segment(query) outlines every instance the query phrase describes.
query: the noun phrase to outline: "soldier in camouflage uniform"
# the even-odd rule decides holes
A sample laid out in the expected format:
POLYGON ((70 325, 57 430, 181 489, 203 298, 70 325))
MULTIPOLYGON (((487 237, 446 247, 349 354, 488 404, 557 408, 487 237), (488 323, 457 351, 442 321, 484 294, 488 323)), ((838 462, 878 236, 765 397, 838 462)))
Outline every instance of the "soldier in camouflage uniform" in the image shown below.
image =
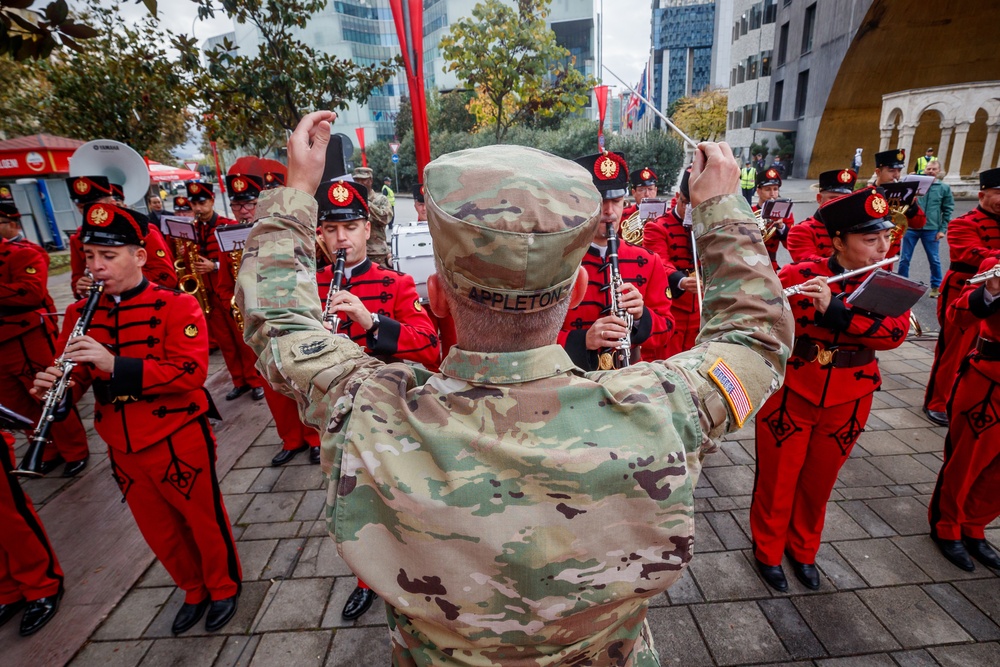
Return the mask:
POLYGON ((393 213, 388 197, 372 189, 373 175, 373 170, 367 167, 358 167, 353 170, 352 175, 356 182, 366 187, 368 191, 369 219, 371 226, 371 232, 367 247, 367 256, 375 263, 386 269, 392 269, 387 241, 387 227, 392 223, 393 213))
POLYGON ((794 326, 749 208, 736 189, 738 167, 727 145, 703 144, 691 178, 694 227, 706 280, 705 325, 694 348, 665 362, 643 363, 618 371, 583 373, 554 342, 567 308, 586 292, 580 265, 601 214, 601 197, 584 167, 531 148, 496 145, 442 156, 425 167, 425 196, 438 271, 428 279, 432 308, 455 316, 458 340, 436 375, 401 363, 385 365, 324 328, 314 278, 315 191, 323 168, 332 112, 316 112, 304 118, 290 140, 288 187, 262 194, 259 221, 247 242, 237 298, 246 318, 246 338, 260 355, 259 366, 270 381, 297 399, 305 419, 322 433, 322 466, 330 478, 326 513, 329 530, 346 562, 385 599, 395 665, 658 666, 646 617, 647 602, 677 580, 692 557, 695 486, 703 457, 721 435, 739 428, 781 384, 794 326))

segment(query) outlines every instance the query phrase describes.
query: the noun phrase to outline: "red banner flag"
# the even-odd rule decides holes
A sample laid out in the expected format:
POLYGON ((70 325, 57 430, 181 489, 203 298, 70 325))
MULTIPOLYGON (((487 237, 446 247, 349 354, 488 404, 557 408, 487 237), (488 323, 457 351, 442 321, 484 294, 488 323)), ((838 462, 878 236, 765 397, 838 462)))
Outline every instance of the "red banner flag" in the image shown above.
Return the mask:
POLYGON ((364 134, 364 128, 359 126, 356 130, 356 136, 357 136, 361 153, 362 163, 362 167, 368 167, 365 147, 364 134))
POLYGON ((416 162, 418 178, 423 183, 423 168, 430 160, 429 131, 423 73, 423 0, 389 0, 404 63, 412 112, 416 162))
POLYGON ((599 114, 598 144, 599 150, 603 152, 605 143, 604 141, 603 128, 607 111, 608 93, 609 87, 606 85, 599 85, 594 88, 599 114))

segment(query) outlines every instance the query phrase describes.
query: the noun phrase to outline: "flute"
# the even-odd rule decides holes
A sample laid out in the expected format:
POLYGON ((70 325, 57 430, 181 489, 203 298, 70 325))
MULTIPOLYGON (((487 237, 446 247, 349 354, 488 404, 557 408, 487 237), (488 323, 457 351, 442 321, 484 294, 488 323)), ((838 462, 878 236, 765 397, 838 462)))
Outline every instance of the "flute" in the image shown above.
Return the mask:
POLYGON ((983 283, 991 279, 1000 277, 1000 263, 992 268, 978 274, 967 280, 967 284, 976 285, 983 283))
MULTIPOLYGON (((890 265, 898 261, 899 256, 885 259, 872 265, 849 271, 835 276, 829 277, 826 281, 827 284, 833 284, 852 277, 866 273, 884 266, 890 265)), ((783 293, 785 297, 792 296, 801 293, 804 283, 784 289, 783 293)))

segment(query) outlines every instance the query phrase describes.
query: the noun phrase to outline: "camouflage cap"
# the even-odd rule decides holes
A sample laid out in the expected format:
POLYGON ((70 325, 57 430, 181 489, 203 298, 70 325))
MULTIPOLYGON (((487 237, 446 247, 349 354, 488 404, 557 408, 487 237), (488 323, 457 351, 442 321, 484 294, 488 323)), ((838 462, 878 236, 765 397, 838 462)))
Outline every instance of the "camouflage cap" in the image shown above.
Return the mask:
POLYGON ((572 284, 584 254, 592 242, 603 202, 589 172, 581 166, 536 149, 517 146, 497 145, 449 153, 429 163, 424 170, 425 184, 424 193, 437 267, 443 279, 470 299, 498 311, 524 313, 547 309, 570 295, 572 284))
POLYGON ((373 179, 373 169, 366 167, 358 167, 353 170, 352 174, 353 178, 358 179, 373 179))

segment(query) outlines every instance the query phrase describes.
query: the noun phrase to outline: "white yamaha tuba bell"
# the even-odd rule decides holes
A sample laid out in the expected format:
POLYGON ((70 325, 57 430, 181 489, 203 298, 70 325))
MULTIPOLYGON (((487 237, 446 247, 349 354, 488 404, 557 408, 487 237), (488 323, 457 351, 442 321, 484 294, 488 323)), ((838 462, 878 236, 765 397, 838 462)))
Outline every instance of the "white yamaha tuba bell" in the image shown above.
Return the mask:
POLYGON ((147 193, 150 185, 149 171, 146 162, 140 154, 124 143, 105 139, 99 139, 85 143, 76 150, 70 160, 70 177, 87 176, 103 176, 113 183, 119 184, 123 187, 125 205, 132 206, 143 200, 147 193))

